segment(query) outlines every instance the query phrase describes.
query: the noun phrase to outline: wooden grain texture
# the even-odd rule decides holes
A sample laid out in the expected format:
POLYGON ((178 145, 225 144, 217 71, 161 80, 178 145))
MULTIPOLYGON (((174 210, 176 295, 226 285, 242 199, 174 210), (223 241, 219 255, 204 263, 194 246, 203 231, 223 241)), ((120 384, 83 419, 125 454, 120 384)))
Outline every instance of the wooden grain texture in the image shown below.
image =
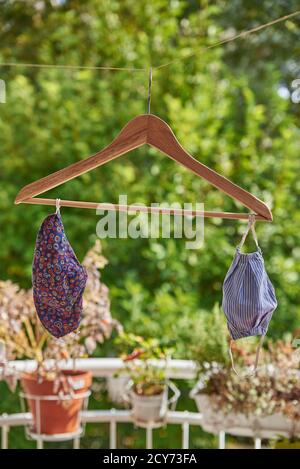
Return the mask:
MULTIPOLYGON (((208 217, 221 218, 234 219, 249 220, 249 213, 220 212, 218 211, 204 211, 174 208, 160 207, 150 207, 136 204, 126 205, 107 203, 85 202, 60 199, 59 204, 60 207, 86 208, 96 210, 113 211, 126 212, 134 214, 133 212, 156 213, 178 215, 187 216, 208 217)), ((23 201, 23 203, 41 205, 56 206, 56 199, 41 198, 35 197, 23 201)), ((259 215, 254 215, 256 221, 270 221, 259 215)))
MULTIPOLYGON (((24 187, 18 194, 15 201, 16 204, 28 201, 30 199, 64 183, 86 172, 96 168, 128 152, 145 144, 148 144, 157 149, 198 176, 206 180, 212 185, 237 201, 267 221, 272 221, 272 214, 270 210, 264 202, 197 160, 187 153, 177 140, 171 129, 163 120, 152 114, 141 115, 131 120, 122 130, 112 143, 96 154, 49 175, 24 187)), ((68 201, 75 204, 78 201, 68 201)), ((68 205, 74 207, 79 205, 68 205)))

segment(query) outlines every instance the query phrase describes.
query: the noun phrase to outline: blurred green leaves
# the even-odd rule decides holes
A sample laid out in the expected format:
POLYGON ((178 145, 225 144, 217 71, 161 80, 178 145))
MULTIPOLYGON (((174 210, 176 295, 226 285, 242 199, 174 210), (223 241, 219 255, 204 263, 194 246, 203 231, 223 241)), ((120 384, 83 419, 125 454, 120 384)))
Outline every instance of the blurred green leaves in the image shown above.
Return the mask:
MULTIPOLYGON (((257 230, 269 273, 276 288, 279 304, 270 327, 270 335, 277 336, 299 325, 300 281, 299 141, 300 133, 298 125, 299 107, 278 94, 279 85, 289 88, 291 78, 297 78, 299 49, 299 19, 295 19, 225 47, 213 49, 154 72, 151 109, 170 124, 182 144, 198 159, 264 200, 271 206, 274 216, 273 224, 258 224, 257 230)), ((43 217, 52 210, 47 207, 14 205, 14 198, 22 186, 94 153, 108 144, 124 125, 135 115, 146 112, 148 71, 126 72, 21 68, 0 68, 1 78, 7 81, 7 103, 0 106, 0 255, 1 279, 10 278, 27 288, 31 281, 31 265, 36 234, 43 217)), ((147 68, 151 63, 157 65, 193 52, 231 32, 249 28, 297 9, 297 2, 239 1, 198 2, 155 0, 151 2, 128 0, 84 1, 70 0, 58 5, 48 1, 37 2, 30 0, 26 2, 1 2, 0 61, 6 61, 147 68)), ((194 327, 205 313, 210 314, 214 304, 221 301, 223 280, 244 227, 242 222, 213 220, 205 220, 205 246, 197 251, 186 250, 184 241, 179 239, 112 239, 103 241, 105 254, 110 261, 103 278, 110 288, 113 314, 132 332, 148 336, 178 338, 178 354, 183 353, 178 322, 185 321, 190 334, 199 334, 201 328, 194 327)), ((154 150, 144 147, 49 192, 53 197, 116 203, 119 194, 128 194, 128 202, 204 202, 207 209, 238 211, 242 207, 154 150)), ((62 209, 62 215, 68 236, 80 260, 95 240, 98 217, 90 210, 62 209)))

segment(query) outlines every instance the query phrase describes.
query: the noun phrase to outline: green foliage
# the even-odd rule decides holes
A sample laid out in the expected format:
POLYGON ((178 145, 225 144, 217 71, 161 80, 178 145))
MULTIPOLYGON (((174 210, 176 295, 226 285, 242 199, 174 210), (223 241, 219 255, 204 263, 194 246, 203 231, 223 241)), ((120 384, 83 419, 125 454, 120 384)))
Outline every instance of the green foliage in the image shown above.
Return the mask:
MULTIPOLYGON (((288 86, 291 74, 286 61, 294 57, 297 19, 226 47, 214 49, 154 73, 152 109, 171 124, 183 145, 201 160, 264 199, 271 205, 274 213, 274 223, 258 229, 269 272, 276 286, 279 304, 269 333, 276 335, 294 327, 299 319, 299 211, 297 206, 300 189, 297 178, 299 170, 298 148, 299 132, 295 117, 298 108, 279 96, 276 89, 282 83, 288 86), (276 51, 269 44, 271 38, 276 44, 276 51)), ((105 145, 131 117, 146 110, 147 72, 103 72, 13 68, 2 70, 2 76, 7 82, 7 104, 0 107, 0 140, 2 151, 0 166, 1 278, 10 278, 26 286, 30 284, 32 254, 37 229, 49 208, 34 206, 12 206, 18 188, 29 182, 89 155, 105 145)), ((239 30, 270 19, 269 1, 260 2, 257 7, 251 2, 215 2, 213 6, 203 1, 197 7, 186 2, 169 2, 158 0, 150 2, 87 1, 70 1, 57 7, 46 1, 43 9, 37 10, 34 3, 2 2, 3 23, 11 25, 1 33, 1 59, 25 62, 107 65, 143 67, 150 63, 160 64, 182 54, 189 54, 208 42, 214 42, 232 23, 239 30)), ((175 317, 191 317, 194 310, 211 308, 221 297, 221 285, 242 228, 238 222, 212 220, 206 223, 204 249, 197 252, 186 250, 182 240, 108 240, 103 244, 110 263, 105 280, 110 286, 113 309, 124 324, 139 334, 170 335, 175 317)), ((83 200, 116 201, 118 193, 128 193, 129 202, 180 201, 189 202, 205 201, 206 207, 227 210, 241 209, 231 201, 167 159, 158 157, 152 149, 142 149, 52 191, 62 198, 79 198, 83 200)), ((63 216, 70 240, 81 258, 94 239, 97 219, 92 212, 65 209, 63 216)), ((294 6, 289 2, 281 2, 280 6, 272 7, 272 17, 280 16, 294 6)))
POLYGON ((218 304, 215 304, 211 312, 203 311, 198 311, 197 318, 193 316, 193 321, 183 318, 179 321, 178 328, 178 333, 176 342, 180 344, 178 348, 182 358, 187 358, 195 360, 201 368, 206 363, 216 362, 225 365, 229 364, 229 354, 228 352, 229 346, 226 322, 224 315, 218 304), (186 349, 186 343, 190 345, 186 349))
POLYGON ((143 360, 147 360, 166 359, 166 356, 171 354, 172 350, 171 347, 167 347, 165 340, 159 340, 155 338, 148 338, 146 339, 140 336, 137 336, 131 333, 121 332, 115 339, 115 343, 118 349, 120 350, 121 356, 125 361, 129 361, 138 357, 143 360))
MULTIPOLYGON (((157 65, 197 52, 194 56, 153 72, 152 111, 163 118, 172 126, 179 140, 195 157, 266 201, 273 210, 274 223, 258 225, 257 230, 270 276, 275 285, 279 303, 270 326, 269 335, 275 338, 296 327, 300 318, 300 238, 299 132, 298 121, 300 107, 277 93, 280 85, 291 91, 291 82, 299 72, 299 17, 225 46, 199 52, 201 48, 235 32, 252 27, 297 9, 297 1, 233 1, 199 2, 155 0, 151 2, 128 0, 98 0, 55 2, 29 0, 25 2, 1 2, 0 61, 26 62, 147 68, 150 64, 157 65)), ((0 278, 11 279, 27 289, 31 282, 31 266, 36 233, 43 218, 52 208, 37 206, 14 206, 14 197, 23 185, 86 157, 107 145, 129 119, 146 111, 148 71, 126 72, 2 67, 1 74, 7 85, 7 103, 0 106, 0 278)), ((186 343, 181 343, 178 324, 184 323, 191 333, 208 318, 215 303, 221 303, 222 283, 245 224, 235 221, 205 220, 205 246, 197 251, 187 250, 182 239, 108 239, 103 242, 104 251, 110 262, 102 278, 110 289, 113 313, 129 331, 149 337, 163 337, 176 340, 177 355, 190 354, 189 335, 185 336, 186 343)), ((117 202, 118 194, 128 194, 128 202, 204 202, 207 209, 235 211, 243 209, 238 204, 150 148, 142 148, 45 194, 60 198, 117 202)), ((62 214, 68 236, 80 260, 95 240, 96 214, 87 210, 63 209, 62 214)), ((206 329, 199 326, 199 334, 206 329)))
POLYGON ((144 339, 143 337, 137 336, 131 333, 122 333, 115 339, 116 345, 121 349, 121 356, 124 362, 126 375, 128 375, 133 383, 134 391, 138 394, 148 396, 159 394, 163 391, 166 383, 166 366, 161 366, 155 363, 155 360, 163 360, 167 365, 167 359, 171 352, 171 349, 168 349, 155 338, 144 339))
POLYGON ((295 438, 281 438, 283 439, 279 439, 279 441, 275 441, 271 444, 271 448, 274 449, 300 449, 300 441, 295 438))
MULTIPOLYGON (((63 2, 29 0, 22 2, 3 0, 1 6, 0 62, 140 67, 160 64, 197 52, 193 57, 154 71, 151 110, 169 123, 184 146, 199 160, 220 172, 267 202, 273 210, 274 223, 258 224, 257 231, 270 276, 275 285, 279 306, 273 317, 268 335, 276 338, 300 324, 300 241, 299 126, 300 106, 278 94, 279 86, 291 92, 291 81, 299 76, 299 17, 230 44, 201 53, 201 48, 239 31, 253 27, 298 9, 298 0, 195 1, 139 0, 67 0, 63 2)), ((31 287, 31 265, 36 234, 40 224, 51 208, 36 206, 14 206, 14 198, 22 186, 82 159, 104 147, 131 118, 146 111, 148 71, 126 72, 0 67, 0 78, 6 80, 7 104, 0 104, 0 279, 10 279, 25 288, 31 287)), ((174 342, 177 356, 189 358, 226 360, 225 320, 214 305, 221 302, 223 280, 244 227, 244 223, 205 219, 205 244, 202 250, 188 251, 181 239, 111 239, 103 241, 104 252, 110 262, 103 275, 103 281, 109 286, 113 316, 118 318, 128 331, 148 337, 155 337, 174 342)), ((204 202, 207 209, 235 211, 242 209, 238 204, 150 148, 143 148, 49 192, 48 196, 104 202, 117 202, 118 194, 128 194, 128 202, 204 202)), ((62 209, 62 214, 68 237, 80 259, 94 243, 97 216, 89 210, 62 209)), ((91 429, 88 444, 99 444, 100 436, 91 429)))
POLYGON ((255 351, 240 345, 236 351, 239 355, 239 375, 229 367, 213 364, 203 372, 199 392, 210 395, 210 400, 214 408, 224 414, 232 412, 249 416, 263 416, 281 413, 294 422, 299 421, 300 417, 299 408, 300 387, 299 374, 300 356, 286 339, 275 342, 270 341, 261 358, 261 364, 254 373, 247 368, 254 363, 255 351))

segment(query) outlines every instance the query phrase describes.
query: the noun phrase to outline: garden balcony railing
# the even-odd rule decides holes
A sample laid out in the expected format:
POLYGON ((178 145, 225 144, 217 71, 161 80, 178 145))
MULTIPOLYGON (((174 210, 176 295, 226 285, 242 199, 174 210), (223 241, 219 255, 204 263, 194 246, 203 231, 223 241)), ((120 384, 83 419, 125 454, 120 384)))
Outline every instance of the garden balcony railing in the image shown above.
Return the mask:
MULTIPOLYGON (((116 449, 117 445, 117 435, 118 425, 125 423, 135 423, 130 410, 121 410, 112 408, 108 410, 83 410, 81 414, 82 423, 96 423, 100 424, 109 423, 109 445, 110 449, 116 449)), ((113 358, 90 358, 76 360, 76 368, 92 372, 93 377, 102 378, 107 378, 112 377, 124 367, 122 360, 113 358)), ((218 445, 219 449, 224 449, 226 433, 235 436, 243 436, 248 437, 254 440, 254 449, 261 449, 261 440, 278 437, 278 433, 282 436, 288 436, 284 430, 275 433, 272 429, 268 430, 264 429, 262 433, 259 429, 250 428, 230 429, 222 429, 218 428, 214 433, 218 434, 218 445)), ((191 425, 197 426, 201 427, 202 420, 202 416, 200 412, 180 411, 168 411, 165 424, 170 425, 181 425, 182 437, 182 449, 189 449, 189 430, 191 425)), ((6 414, 0 415, 1 438, 1 448, 6 450, 9 446, 9 431, 11 427, 20 426, 29 426, 32 421, 31 413, 25 412, 24 413, 6 414)), ((197 366, 194 362, 186 360, 170 360, 168 363, 168 376, 170 379, 185 380, 195 379, 197 372, 197 366)), ((18 360, 10 362, 10 366, 14 368, 17 372, 32 371, 36 368, 34 360, 18 360)), ((146 449, 152 449, 153 445, 153 426, 149 425, 145 425, 146 439, 146 449)), ((63 361, 63 368, 72 369, 74 365, 73 360, 63 361)), ((77 437, 73 439, 73 448, 80 449, 80 438, 77 437)), ((44 438, 37 438, 37 448, 42 450, 44 438)), ((165 362, 158 362, 158 365, 164 366, 165 362)))

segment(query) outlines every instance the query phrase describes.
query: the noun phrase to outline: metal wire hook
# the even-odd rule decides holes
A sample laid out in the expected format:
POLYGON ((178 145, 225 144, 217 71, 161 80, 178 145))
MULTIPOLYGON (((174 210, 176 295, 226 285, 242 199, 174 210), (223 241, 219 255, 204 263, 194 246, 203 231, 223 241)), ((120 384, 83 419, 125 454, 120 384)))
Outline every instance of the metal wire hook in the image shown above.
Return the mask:
POLYGON ((148 114, 150 114, 151 104, 151 96, 152 80, 152 68, 151 66, 149 70, 149 74, 148 91, 148 114))

